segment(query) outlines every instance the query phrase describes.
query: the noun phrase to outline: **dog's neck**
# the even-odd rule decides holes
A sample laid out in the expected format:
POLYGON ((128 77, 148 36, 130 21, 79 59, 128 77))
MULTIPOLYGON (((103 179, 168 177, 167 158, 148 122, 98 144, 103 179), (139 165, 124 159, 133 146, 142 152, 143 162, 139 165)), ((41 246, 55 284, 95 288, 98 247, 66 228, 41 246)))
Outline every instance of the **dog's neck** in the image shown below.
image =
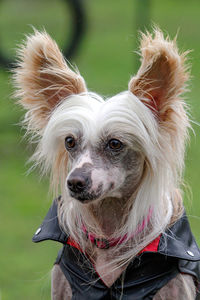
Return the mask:
MULTIPOLYGON (((106 198, 102 200, 92 204, 88 205, 87 210, 88 215, 86 220, 90 220, 93 226, 96 225, 96 232, 93 233, 100 238, 104 238, 108 240, 115 235, 119 234, 120 228, 125 224, 128 213, 128 204, 130 201, 124 199, 112 198, 106 198)), ((113 252, 115 250, 115 255, 119 255, 123 251, 125 251, 123 247, 119 249, 118 248, 114 250, 112 247, 108 249, 101 249, 95 246, 90 243, 87 244, 86 250, 94 264, 96 270, 106 285, 110 287, 122 273, 126 267, 124 264, 123 267, 119 267, 116 265, 111 265, 110 263, 113 258, 113 252), (115 271, 111 272, 111 271, 114 266, 115 271)), ((86 223, 89 225, 91 223, 86 223)))
POLYGON ((89 205, 88 206, 88 213, 90 216, 89 220, 94 223, 96 227, 99 234, 107 238, 111 237, 125 224, 128 213, 129 208, 128 207, 128 201, 123 199, 113 198, 105 198, 97 203, 93 203, 89 205))

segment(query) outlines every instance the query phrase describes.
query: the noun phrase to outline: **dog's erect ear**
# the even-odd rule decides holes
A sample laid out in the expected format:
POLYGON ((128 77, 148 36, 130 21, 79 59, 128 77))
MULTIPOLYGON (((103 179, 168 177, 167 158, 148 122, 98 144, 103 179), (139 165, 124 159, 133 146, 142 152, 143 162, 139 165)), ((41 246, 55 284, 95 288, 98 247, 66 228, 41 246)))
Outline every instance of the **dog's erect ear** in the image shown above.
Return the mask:
POLYGON ((14 72, 14 79, 17 90, 16 95, 20 99, 19 102, 27 111, 25 118, 25 122, 27 125, 29 130, 38 131, 42 130, 45 126, 53 109, 65 98, 71 95, 86 92, 86 87, 83 78, 77 73, 71 70, 64 59, 56 43, 45 32, 41 33, 35 30, 35 34, 27 38, 25 45, 18 51, 19 59, 18 66, 14 72))
POLYGON ((187 52, 179 55, 175 40, 170 42, 169 38, 164 39, 162 32, 158 29, 154 29, 154 37, 150 33, 142 34, 140 50, 141 54, 141 66, 136 76, 132 78, 129 84, 129 90, 151 109, 160 120, 164 121, 168 119, 171 112, 174 101, 178 100, 180 95, 185 91, 185 84, 189 76, 186 66, 184 65, 187 52))

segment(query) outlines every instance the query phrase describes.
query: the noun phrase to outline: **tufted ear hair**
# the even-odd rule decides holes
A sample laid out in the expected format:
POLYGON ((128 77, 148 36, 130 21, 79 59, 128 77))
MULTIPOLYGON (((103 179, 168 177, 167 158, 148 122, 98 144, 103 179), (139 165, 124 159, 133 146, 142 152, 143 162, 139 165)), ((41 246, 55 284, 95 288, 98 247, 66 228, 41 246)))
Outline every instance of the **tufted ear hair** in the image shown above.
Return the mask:
POLYGON ((165 40, 163 34, 159 29, 154 29, 154 36, 147 32, 146 34, 142 34, 140 47, 141 59, 141 65, 136 76, 131 79, 129 83, 129 90, 153 111, 157 118, 161 121, 169 120, 174 109, 175 102, 180 101, 180 96, 185 90, 187 81, 189 77, 185 63, 187 52, 179 54, 176 44, 176 41, 170 41, 168 37, 165 40))
POLYGON ((28 130, 39 132, 44 128, 53 110, 62 100, 71 95, 81 93, 87 91, 84 80, 79 73, 71 70, 67 64, 57 45, 46 32, 41 32, 35 31, 35 33, 27 38, 25 44, 18 50, 18 63, 17 67, 14 71, 14 82, 17 90, 15 96, 19 98, 19 102, 27 111, 24 122, 26 123, 28 130))

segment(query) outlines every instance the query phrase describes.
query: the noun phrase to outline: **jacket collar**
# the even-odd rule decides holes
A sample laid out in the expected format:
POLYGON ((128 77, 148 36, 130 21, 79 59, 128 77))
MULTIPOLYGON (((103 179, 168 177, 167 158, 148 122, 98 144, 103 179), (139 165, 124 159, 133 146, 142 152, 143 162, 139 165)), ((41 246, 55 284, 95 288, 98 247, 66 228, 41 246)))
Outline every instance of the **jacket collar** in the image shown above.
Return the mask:
POLYGON ((39 228, 36 231, 32 239, 32 241, 36 243, 39 242, 47 240, 51 240, 59 242, 63 244, 67 242, 69 235, 65 233, 59 225, 57 213, 58 203, 59 199, 60 201, 60 196, 58 199, 55 199, 46 216, 43 222, 39 228))
POLYGON ((191 231, 190 225, 187 217, 185 211, 184 213, 180 219, 173 225, 168 229, 166 231, 161 237, 158 249, 158 252, 161 254, 182 259, 193 261, 199 261, 200 259, 200 250, 191 231))
MULTIPOLYGON (((200 261, 200 250, 191 231, 189 223, 185 212, 182 217, 163 234, 161 236, 157 250, 157 252, 163 255, 169 256, 191 261, 200 261)), ((32 240, 37 243, 43 241, 47 240, 51 240, 66 244, 69 237, 69 235, 64 232, 59 225, 57 214, 57 209, 59 198, 54 200, 53 204, 49 210, 43 222, 34 235, 32 240)))

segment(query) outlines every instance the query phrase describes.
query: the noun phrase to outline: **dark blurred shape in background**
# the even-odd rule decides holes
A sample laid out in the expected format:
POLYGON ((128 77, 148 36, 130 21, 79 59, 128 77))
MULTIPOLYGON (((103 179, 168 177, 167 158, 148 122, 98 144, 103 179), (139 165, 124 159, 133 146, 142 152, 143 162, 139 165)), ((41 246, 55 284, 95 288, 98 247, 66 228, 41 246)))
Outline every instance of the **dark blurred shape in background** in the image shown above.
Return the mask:
MULTIPOLYGON (((66 6, 66 11, 68 10, 71 16, 71 30, 69 35, 70 35, 68 43, 68 45, 65 45, 63 52, 67 60, 71 60, 74 55, 75 55, 77 51, 86 28, 86 17, 84 5, 84 1, 82 0, 65 0, 66 6)), ((2 54, 1 49, 0 50, 0 65, 8 70, 13 64, 12 60, 2 54)), ((63 28, 64 33, 65 32, 65 28, 63 28)))

